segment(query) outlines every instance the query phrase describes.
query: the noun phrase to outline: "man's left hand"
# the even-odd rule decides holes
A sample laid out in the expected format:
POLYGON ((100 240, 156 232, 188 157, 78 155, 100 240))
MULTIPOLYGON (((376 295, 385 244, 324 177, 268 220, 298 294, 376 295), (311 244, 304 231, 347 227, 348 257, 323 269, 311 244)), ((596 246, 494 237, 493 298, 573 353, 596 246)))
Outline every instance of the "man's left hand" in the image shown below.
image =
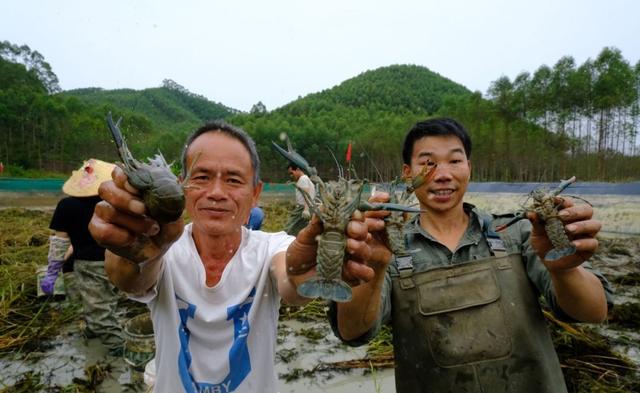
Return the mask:
POLYGON ((597 220, 593 220, 593 208, 587 204, 576 205, 572 199, 568 198, 557 198, 561 204, 558 214, 564 225, 565 231, 572 243, 576 248, 576 252, 572 255, 567 256, 555 261, 545 261, 544 256, 554 247, 549 239, 543 224, 538 221, 536 213, 529 213, 528 216, 533 225, 531 237, 531 244, 537 254, 545 265, 550 271, 555 270, 564 270, 573 268, 579 266, 593 255, 597 249, 598 245, 598 241, 595 237, 601 228, 601 223, 597 220))
MULTIPOLYGON (((357 285, 361 282, 370 280, 373 276, 373 270, 364 263, 371 256, 371 249, 367 243, 368 235, 368 229, 361 212, 356 211, 347 226, 346 231, 346 245, 345 252, 347 257, 342 269, 342 279, 353 286, 357 285)), ((298 285, 316 274, 316 263, 317 259, 318 237, 323 231, 322 223, 315 214, 308 225, 298 233, 296 239, 289 247, 287 251, 286 262, 287 275, 298 285)))

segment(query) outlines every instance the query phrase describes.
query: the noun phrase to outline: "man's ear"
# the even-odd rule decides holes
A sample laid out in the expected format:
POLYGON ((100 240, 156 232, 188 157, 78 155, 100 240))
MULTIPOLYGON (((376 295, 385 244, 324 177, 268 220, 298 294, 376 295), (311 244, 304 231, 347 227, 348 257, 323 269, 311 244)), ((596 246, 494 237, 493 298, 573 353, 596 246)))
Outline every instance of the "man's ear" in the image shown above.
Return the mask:
POLYGON ((262 191, 263 187, 263 183, 262 181, 258 181, 260 182, 254 187, 253 194, 253 203, 252 207, 253 207, 257 206, 259 201, 260 195, 262 191))
POLYGON ((402 172, 403 178, 410 178, 411 176, 411 169, 410 165, 404 164, 403 164, 402 168, 402 172))

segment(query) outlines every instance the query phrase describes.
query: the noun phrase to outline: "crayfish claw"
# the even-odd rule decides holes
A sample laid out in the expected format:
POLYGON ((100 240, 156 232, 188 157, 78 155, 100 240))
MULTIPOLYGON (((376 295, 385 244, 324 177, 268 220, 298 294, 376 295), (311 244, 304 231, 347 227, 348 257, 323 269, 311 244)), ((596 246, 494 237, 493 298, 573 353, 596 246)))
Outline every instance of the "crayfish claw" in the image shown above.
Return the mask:
POLYGON ((119 118, 115 124, 114 124, 111 112, 108 112, 107 119, 107 123, 110 130, 115 143, 119 151, 123 145, 123 137, 119 127, 122 118, 119 118))
POLYGON ((421 171, 417 176, 407 179, 411 181, 411 184, 407 186, 407 192, 411 193, 424 184, 432 180, 435 176, 436 172, 437 164, 434 163, 432 168, 425 164, 421 171))
POLYGON ((295 165, 303 171, 307 175, 310 177, 318 175, 315 168, 310 166, 310 165, 301 155, 294 151, 288 139, 287 138, 288 150, 284 149, 276 143, 277 142, 272 141, 272 145, 276 150, 278 152, 291 163, 295 165))
POLYGON ((357 210, 366 211, 377 211, 381 210, 390 211, 412 213, 419 213, 423 210, 396 203, 377 203, 361 202, 357 210))
POLYGON ((554 196, 556 196, 562 192, 568 187, 576 181, 576 177, 572 175, 572 177, 566 180, 562 180, 558 187, 554 190, 550 193, 554 196))

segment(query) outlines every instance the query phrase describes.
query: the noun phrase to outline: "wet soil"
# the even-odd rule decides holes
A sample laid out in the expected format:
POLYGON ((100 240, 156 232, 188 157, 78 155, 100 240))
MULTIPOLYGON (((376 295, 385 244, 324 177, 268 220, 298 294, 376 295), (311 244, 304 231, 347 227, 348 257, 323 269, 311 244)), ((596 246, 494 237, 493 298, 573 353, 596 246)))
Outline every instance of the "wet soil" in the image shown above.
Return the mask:
MULTIPOLYGON (((145 388, 141 371, 132 370, 122 357, 110 355, 97 340, 84 337, 81 324, 77 321, 63 327, 57 336, 41 342, 37 346, 0 354, 0 392, 144 392, 145 388)), ((611 281, 616 293, 615 307, 609 322, 592 328, 608 340, 610 348, 629 359, 632 368, 640 369, 640 308, 640 235, 640 196, 591 196, 587 198, 596 208, 596 216, 604 223, 600 249, 591 262, 611 281)), ((336 340, 325 320, 305 320, 285 319, 279 325, 276 363, 280 392, 334 392, 395 392, 393 368, 360 367, 351 369, 337 368, 329 365, 349 360, 362 359, 366 354, 366 347, 358 348, 347 347, 336 340)), ((488 194, 470 193, 468 200, 486 210, 499 205, 501 212, 518 209, 522 201, 521 195, 488 194)), ((21 205, 51 210, 58 198, 38 195, 32 201, 19 197, 21 205)), ((0 209, 8 201, 0 196, 0 209)))

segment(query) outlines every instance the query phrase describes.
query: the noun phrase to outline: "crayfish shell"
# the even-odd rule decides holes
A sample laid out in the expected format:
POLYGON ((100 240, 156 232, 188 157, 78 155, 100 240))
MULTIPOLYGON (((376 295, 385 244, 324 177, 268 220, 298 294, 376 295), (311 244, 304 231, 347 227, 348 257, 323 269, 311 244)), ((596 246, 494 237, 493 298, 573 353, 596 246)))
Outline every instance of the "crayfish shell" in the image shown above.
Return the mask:
POLYGON ((185 198, 180 184, 175 183, 176 187, 172 184, 168 184, 149 191, 145 193, 143 199, 150 216, 160 223, 167 223, 175 221, 180 218, 183 212, 185 204, 185 198), (164 191, 166 195, 171 195, 171 197, 158 197, 156 193, 163 193, 164 191), (181 190, 179 194, 175 192, 177 189, 181 190))

